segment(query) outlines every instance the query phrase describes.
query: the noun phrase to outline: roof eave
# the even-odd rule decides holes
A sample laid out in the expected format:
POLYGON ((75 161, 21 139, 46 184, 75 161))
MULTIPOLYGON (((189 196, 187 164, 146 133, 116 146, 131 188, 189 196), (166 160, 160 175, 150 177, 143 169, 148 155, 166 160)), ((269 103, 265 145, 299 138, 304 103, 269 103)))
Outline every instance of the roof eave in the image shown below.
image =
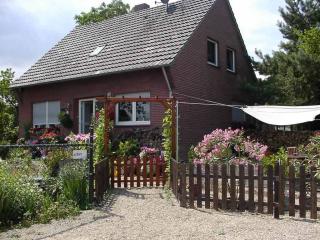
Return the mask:
POLYGON ((117 74, 132 72, 146 70, 155 69, 165 67, 167 67, 171 65, 171 61, 170 63, 154 66, 143 67, 139 68, 122 70, 109 72, 105 71, 100 72, 95 74, 85 74, 77 76, 71 76, 66 78, 60 79, 61 78, 54 79, 50 81, 28 83, 22 84, 14 84, 10 86, 11 89, 15 89, 24 88, 42 85, 46 85, 56 83, 67 82, 76 80, 92 78, 110 75, 117 74))

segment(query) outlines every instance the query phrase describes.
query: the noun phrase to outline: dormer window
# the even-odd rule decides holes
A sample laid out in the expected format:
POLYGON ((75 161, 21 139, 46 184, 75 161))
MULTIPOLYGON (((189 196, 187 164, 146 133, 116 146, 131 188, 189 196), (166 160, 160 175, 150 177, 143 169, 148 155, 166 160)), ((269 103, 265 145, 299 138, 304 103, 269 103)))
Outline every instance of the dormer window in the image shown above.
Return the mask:
POLYGON ((207 58, 208 64, 215 66, 218 66, 218 44, 217 42, 210 39, 208 39, 207 42, 208 60, 207 58))

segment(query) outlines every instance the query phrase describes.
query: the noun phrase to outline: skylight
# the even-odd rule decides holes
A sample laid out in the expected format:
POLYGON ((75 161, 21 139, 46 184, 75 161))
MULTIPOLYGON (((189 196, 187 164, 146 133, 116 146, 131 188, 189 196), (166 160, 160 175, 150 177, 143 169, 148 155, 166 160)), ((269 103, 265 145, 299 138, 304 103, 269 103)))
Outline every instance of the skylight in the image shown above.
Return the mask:
POLYGON ((90 54, 91 58, 93 56, 97 56, 106 46, 105 44, 104 46, 100 46, 98 47, 91 53, 90 54))

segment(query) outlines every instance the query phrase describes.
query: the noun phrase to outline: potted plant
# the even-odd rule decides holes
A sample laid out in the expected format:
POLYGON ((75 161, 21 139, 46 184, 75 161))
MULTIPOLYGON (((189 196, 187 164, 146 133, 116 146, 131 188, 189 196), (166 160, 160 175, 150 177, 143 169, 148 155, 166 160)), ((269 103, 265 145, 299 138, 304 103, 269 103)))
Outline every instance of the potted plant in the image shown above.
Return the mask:
POLYGON ((67 129, 71 129, 73 126, 73 120, 71 118, 70 114, 67 112, 63 111, 61 112, 60 112, 58 117, 59 117, 60 124, 65 128, 67 129))

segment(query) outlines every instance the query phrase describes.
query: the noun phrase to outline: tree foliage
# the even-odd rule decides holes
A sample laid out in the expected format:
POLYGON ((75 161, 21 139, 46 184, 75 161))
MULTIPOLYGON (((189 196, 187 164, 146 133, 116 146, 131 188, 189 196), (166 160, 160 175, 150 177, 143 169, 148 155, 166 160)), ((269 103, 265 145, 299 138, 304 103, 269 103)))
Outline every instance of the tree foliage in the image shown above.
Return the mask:
POLYGON ((16 119, 17 113, 16 111, 17 107, 17 103, 15 95, 10 89, 10 85, 13 79, 14 75, 11 69, 7 69, 0 72, 0 110, 1 108, 0 115, 0 144, 7 142, 12 142, 16 140, 17 132, 16 119))
POLYGON ((260 59, 260 61, 254 63, 255 69, 262 75, 266 76, 265 80, 260 80, 250 88, 261 92, 256 92, 259 97, 256 101, 262 104, 278 104, 295 105, 316 104, 320 104, 320 82, 319 53, 314 52, 319 46, 319 42, 314 46, 313 44, 317 41, 315 37, 318 30, 314 30, 320 22, 320 7, 319 0, 286 0, 286 7, 279 10, 282 17, 283 21, 279 23, 280 30, 286 42, 281 43, 279 50, 270 55, 264 55, 259 51, 255 52, 260 59))
POLYGON ((99 7, 95 8, 93 6, 89 12, 81 12, 80 15, 76 15, 75 18, 77 24, 82 25, 86 25, 91 23, 100 22, 107 19, 128 13, 130 9, 130 5, 128 4, 123 3, 122 0, 112 0, 111 4, 106 4, 104 1, 99 7))
POLYGON ((291 51, 295 51, 299 40, 299 35, 297 30, 304 32, 303 31, 310 29, 315 26, 319 25, 320 15, 320 0, 285 0, 286 4, 285 8, 280 8, 280 14, 283 20, 278 23, 279 29, 282 34, 284 38, 288 40, 286 43, 281 44, 282 49, 291 51))
POLYGON ((319 58, 320 56, 320 29, 315 27, 305 31, 304 33, 300 33, 299 36, 299 48, 301 49, 307 54, 316 58, 319 58))

